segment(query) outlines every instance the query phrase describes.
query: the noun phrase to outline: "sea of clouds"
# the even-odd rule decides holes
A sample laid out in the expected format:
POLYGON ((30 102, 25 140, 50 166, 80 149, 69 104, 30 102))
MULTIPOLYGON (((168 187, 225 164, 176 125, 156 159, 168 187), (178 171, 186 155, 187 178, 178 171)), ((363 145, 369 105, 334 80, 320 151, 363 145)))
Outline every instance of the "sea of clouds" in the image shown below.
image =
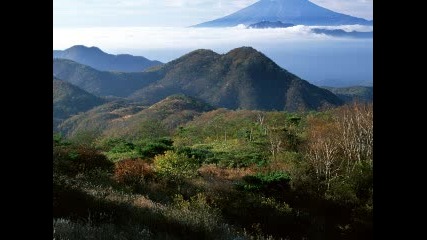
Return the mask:
MULTIPOLYGON (((274 45, 291 42, 311 42, 337 40, 336 38, 321 34, 315 34, 310 30, 314 28, 335 29, 342 29, 346 31, 374 31, 372 26, 353 25, 339 26, 315 26, 317 27, 299 25, 287 28, 249 29, 242 25, 226 28, 195 28, 173 27, 104 27, 82 28, 60 28, 53 29, 53 49, 64 49, 78 44, 89 46, 96 46, 106 50, 117 51, 127 49, 149 50, 156 49, 189 49, 208 48, 215 49, 221 46, 237 47, 242 46, 251 46, 274 45)), ((349 39, 342 39, 342 41, 349 41, 349 39)))

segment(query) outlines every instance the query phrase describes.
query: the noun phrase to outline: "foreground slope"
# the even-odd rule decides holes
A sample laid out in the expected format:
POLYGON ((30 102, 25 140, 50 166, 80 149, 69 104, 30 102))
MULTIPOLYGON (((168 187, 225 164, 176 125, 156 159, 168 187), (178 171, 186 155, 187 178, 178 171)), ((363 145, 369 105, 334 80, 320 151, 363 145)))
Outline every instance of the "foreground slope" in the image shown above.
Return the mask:
POLYGON ((114 71, 131 72, 135 72, 142 71, 153 66, 162 65, 162 63, 158 61, 152 61, 144 57, 140 56, 135 56, 127 54, 123 54, 115 55, 106 53, 96 47, 88 47, 80 45, 76 45, 64 50, 53 50, 53 58, 60 58, 72 60, 79 63, 90 66, 98 70, 105 71, 114 71))

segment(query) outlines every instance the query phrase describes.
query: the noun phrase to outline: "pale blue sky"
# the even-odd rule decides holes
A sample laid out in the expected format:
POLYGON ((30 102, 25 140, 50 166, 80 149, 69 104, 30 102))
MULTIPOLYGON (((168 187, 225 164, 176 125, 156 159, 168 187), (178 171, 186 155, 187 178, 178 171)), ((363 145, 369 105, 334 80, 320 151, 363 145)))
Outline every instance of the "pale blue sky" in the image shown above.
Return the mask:
MULTIPOLYGON (((53 27, 88 27, 139 26, 184 27, 215 19, 232 13, 258 1, 259 0, 53 0, 53 27)), ((373 19, 373 0, 311 0, 312 2, 335 11, 358 17, 369 19, 373 19)))

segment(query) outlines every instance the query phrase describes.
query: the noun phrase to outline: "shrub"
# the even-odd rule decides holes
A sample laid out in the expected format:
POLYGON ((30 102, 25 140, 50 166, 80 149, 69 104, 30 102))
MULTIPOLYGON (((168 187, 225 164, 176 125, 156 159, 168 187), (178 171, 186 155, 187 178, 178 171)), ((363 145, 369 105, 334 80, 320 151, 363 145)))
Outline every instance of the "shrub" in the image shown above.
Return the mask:
POLYGON ((215 157, 219 166, 223 167, 234 168, 248 167, 253 164, 255 164, 259 166, 265 166, 267 162, 266 158, 265 157, 262 153, 256 152, 245 151, 245 149, 241 150, 237 150, 229 152, 222 152, 218 153, 215 157))
POLYGON ((184 154, 188 157, 191 158, 195 158, 200 164, 205 163, 211 163, 213 162, 209 162, 214 158, 214 153, 209 149, 211 148, 201 145, 203 146, 191 147, 180 147, 176 149, 176 152, 180 154, 184 154))
POLYGON ((157 155, 164 154, 165 151, 171 150, 173 149, 172 144, 174 143, 170 140, 169 142, 167 139, 158 139, 160 140, 156 140, 148 142, 142 145, 139 149, 139 154, 144 157, 153 157, 157 155))
POLYGON ((53 136, 53 145, 56 146, 65 146, 70 145, 70 143, 66 141, 65 140, 61 133, 54 133, 53 136))
POLYGON ((237 185, 241 189, 249 191, 269 191, 276 190, 281 191, 289 188, 289 183, 291 179, 288 173, 283 172, 279 171, 280 172, 272 172, 264 174, 265 173, 258 173, 254 175, 248 175, 242 178, 244 182, 237 185))
POLYGON ((126 141, 120 138, 108 137, 103 137, 105 138, 100 138, 95 142, 95 146, 99 149, 103 150, 104 151, 109 151, 117 145, 123 142, 127 142, 126 141))
POLYGON ((185 200, 182 195, 175 195, 173 204, 168 207, 165 211, 165 216, 194 231, 201 232, 212 232, 220 227, 221 219, 221 215, 220 210, 210 206, 207 202, 206 196, 200 193, 187 200, 185 200))
POLYGON ((126 141, 126 140, 118 138, 107 138, 101 140, 97 142, 97 147, 103 150, 104 151, 106 151, 105 154, 108 159, 114 162, 127 159, 140 157, 140 155, 137 150, 137 146, 134 143, 126 141))
POLYGON ((357 204, 358 203, 358 199, 352 185, 340 179, 339 180, 331 182, 330 187, 325 193, 325 199, 330 200, 334 202, 338 205, 344 205, 353 206, 357 204))
POLYGON ((135 145, 132 143, 131 143, 124 141, 119 141, 110 151, 110 152, 115 153, 124 153, 133 151, 135 149, 135 145))
POLYGON ((114 169, 114 163, 108 160, 105 156, 95 149, 89 147, 81 146, 75 147, 68 147, 54 148, 53 155, 54 167, 54 171, 73 176, 79 173, 85 173, 96 170, 103 170, 109 172, 114 169))
POLYGON ((291 214, 292 212, 292 208, 285 202, 280 202, 273 198, 264 197, 260 197, 261 199, 261 203, 262 205, 270 207, 274 209, 280 214, 291 214))
POLYGON ((213 163, 217 164, 222 167, 235 168, 248 167, 255 164, 259 166, 264 166, 267 162, 267 156, 266 152, 260 149, 257 144, 253 143, 249 144, 243 141, 236 139, 232 139, 225 142, 215 142, 208 145, 203 146, 203 148, 208 150, 213 154, 208 154, 203 162, 209 164, 213 163))
POLYGON ((197 175, 197 170, 200 165, 195 158, 190 158, 183 154, 179 154, 173 151, 166 151, 164 155, 159 155, 155 156, 154 165, 155 163, 155 171, 161 176, 169 178, 173 180, 178 180, 184 178, 189 178, 193 177, 197 175))
POLYGON ((116 163, 115 168, 114 176, 115 180, 119 182, 124 184, 133 186, 139 184, 145 180, 150 178, 153 176, 151 166, 150 168, 149 164, 141 159, 126 159, 116 163))

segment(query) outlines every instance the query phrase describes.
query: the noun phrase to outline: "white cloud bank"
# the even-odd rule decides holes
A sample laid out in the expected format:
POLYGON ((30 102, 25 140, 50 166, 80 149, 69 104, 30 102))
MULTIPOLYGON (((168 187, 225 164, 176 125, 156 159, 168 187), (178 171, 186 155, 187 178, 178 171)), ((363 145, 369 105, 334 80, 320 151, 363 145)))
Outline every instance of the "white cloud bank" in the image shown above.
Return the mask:
MULTIPOLYGON (((188 49, 209 48, 213 49, 222 46, 236 47, 245 46, 274 45, 290 42, 319 41, 327 41, 335 38, 310 32, 313 27, 299 25, 294 27, 287 28, 265 29, 247 29, 243 26, 227 28, 186 28, 164 27, 114 27, 76 28, 60 28, 53 29, 53 49, 64 49, 76 45, 97 46, 103 49, 109 50, 130 49, 146 50, 161 49, 188 49)), ((329 29, 343 29, 346 31, 372 31, 372 27, 368 26, 354 25, 349 26, 329 27, 321 27, 329 29)))

